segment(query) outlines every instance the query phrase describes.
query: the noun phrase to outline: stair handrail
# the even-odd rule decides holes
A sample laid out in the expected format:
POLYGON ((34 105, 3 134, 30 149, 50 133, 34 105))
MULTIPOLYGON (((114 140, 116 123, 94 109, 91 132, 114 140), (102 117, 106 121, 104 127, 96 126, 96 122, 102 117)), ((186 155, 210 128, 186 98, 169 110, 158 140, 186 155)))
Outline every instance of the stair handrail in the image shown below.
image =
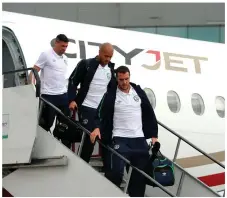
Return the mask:
MULTIPOLYGON (((120 154, 110 147, 102 143, 100 139, 96 138, 96 140, 100 145, 104 147, 111 152, 116 155, 120 158, 133 169, 137 171, 141 174, 146 178, 153 182, 154 183, 161 189, 165 192, 172 197, 176 197, 176 195, 175 195, 167 189, 152 178, 143 171, 132 165, 129 160, 128 160, 120 154)), ((85 128, 78 123, 80 122, 76 122, 72 120, 68 117, 64 115, 61 110, 47 100, 40 96, 40 100, 42 101, 51 107, 59 114, 71 124, 75 126, 75 127, 79 127, 84 132, 89 135, 90 135, 90 131, 89 131, 85 128)))
MULTIPOLYGON (((31 70, 33 73, 35 77, 36 81, 35 88, 36 86, 36 97, 39 97, 39 99, 54 109, 69 122, 73 125, 80 128, 82 130, 89 135, 91 133, 87 129, 80 125, 80 123, 72 120, 68 117, 63 114, 61 110, 45 99, 41 96, 40 95, 40 86, 41 84, 39 76, 37 71, 33 68, 26 68, 22 69, 14 70, 11 71, 3 72, 3 75, 7 74, 14 73, 31 70)), ((175 195, 167 189, 152 178, 143 171, 132 165, 129 160, 128 160, 120 154, 110 147, 102 143, 100 139, 96 138, 96 140, 100 145, 104 147, 111 152, 116 155, 120 158, 127 164, 131 167, 131 171, 133 169, 137 171, 155 184, 162 190, 172 197, 176 197, 176 195, 175 195)), ((176 159, 176 157, 180 143, 180 140, 182 140, 211 160, 217 164, 225 169, 225 166, 221 163, 219 162, 211 156, 203 151, 180 135, 159 121, 157 121, 160 126, 161 126, 173 134, 178 137, 178 142, 174 158, 176 159)))
POLYGON ((36 88, 36 97, 39 97, 40 96, 40 92, 41 84, 40 78, 37 70, 33 68, 22 68, 24 69, 13 70, 5 72, 3 72, 3 76, 4 75, 15 73, 26 71, 32 70, 31 71, 33 72, 36 82, 35 86, 36 88))
POLYGON ((192 147, 196 150, 198 151, 211 160, 220 166, 225 169, 225 165, 224 165, 205 152, 200 149, 192 143, 190 142, 186 139, 177 133, 173 130, 168 127, 159 121, 157 121, 160 126, 161 126, 173 134, 178 137, 178 141, 177 147, 175 153, 174 159, 173 161, 177 160, 176 159, 176 155, 178 151, 177 149, 179 149, 180 142, 179 140, 183 140, 186 143, 192 147))

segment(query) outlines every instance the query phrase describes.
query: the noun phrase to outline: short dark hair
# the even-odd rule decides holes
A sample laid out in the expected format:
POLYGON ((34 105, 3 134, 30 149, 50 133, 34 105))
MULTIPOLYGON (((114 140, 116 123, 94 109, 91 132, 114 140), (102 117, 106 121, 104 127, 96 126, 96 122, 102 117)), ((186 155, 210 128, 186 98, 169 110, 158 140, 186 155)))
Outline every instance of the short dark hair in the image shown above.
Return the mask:
POLYGON ((56 41, 57 41, 67 42, 68 44, 69 40, 66 36, 67 35, 62 34, 59 34, 58 36, 57 34, 56 41))
POLYGON ((119 66, 115 71, 117 77, 118 75, 118 73, 125 73, 129 72, 129 76, 130 75, 130 71, 128 67, 124 66, 119 66))

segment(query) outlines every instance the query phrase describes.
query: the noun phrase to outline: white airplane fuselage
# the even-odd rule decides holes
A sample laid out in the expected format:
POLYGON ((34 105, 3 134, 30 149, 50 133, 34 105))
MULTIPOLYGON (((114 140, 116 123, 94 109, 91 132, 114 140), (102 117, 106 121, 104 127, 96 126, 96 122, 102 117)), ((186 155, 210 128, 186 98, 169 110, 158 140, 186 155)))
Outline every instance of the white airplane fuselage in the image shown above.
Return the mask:
MULTIPOLYGON (((3 11, 2 26, 10 29, 15 35, 21 47, 27 67, 33 67, 41 52, 50 48, 53 40, 58 34, 62 33, 66 35, 70 40, 66 53, 68 60, 68 67, 67 78, 69 76, 77 64, 81 59, 95 57, 98 53, 98 47, 101 43, 108 42, 114 45, 115 51, 111 61, 115 63, 115 68, 121 65, 127 65, 131 72, 131 81, 153 91, 155 98, 155 103, 154 110, 158 120, 207 153, 220 153, 225 151, 225 118, 220 117, 217 112, 216 96, 225 99, 223 82, 225 78, 224 73, 224 68, 226 62, 224 52, 224 44, 213 43, 144 33, 123 30, 98 26, 77 23, 18 14, 3 11), (199 94, 203 101, 204 109, 197 105, 197 111, 203 111, 202 115, 198 115, 193 111, 192 102, 192 94, 199 94), (167 99, 168 92, 177 94, 179 98, 178 104, 176 103, 173 95, 172 100, 170 95, 167 99), (173 105, 172 112, 168 106, 168 102, 173 105)), ((163 154, 172 159, 174 154, 178 138, 160 126, 159 129, 159 140, 161 144, 161 150, 163 154)), ((199 164, 196 166, 187 167, 188 171, 197 177, 200 177, 225 172, 218 165, 210 163, 203 165, 199 164)), ((194 149, 181 142, 178 154, 177 159, 186 159, 192 157, 202 155, 194 149)), ((223 105, 220 106, 219 109, 223 110, 223 105)), ((225 160, 220 160, 223 164, 225 160)))

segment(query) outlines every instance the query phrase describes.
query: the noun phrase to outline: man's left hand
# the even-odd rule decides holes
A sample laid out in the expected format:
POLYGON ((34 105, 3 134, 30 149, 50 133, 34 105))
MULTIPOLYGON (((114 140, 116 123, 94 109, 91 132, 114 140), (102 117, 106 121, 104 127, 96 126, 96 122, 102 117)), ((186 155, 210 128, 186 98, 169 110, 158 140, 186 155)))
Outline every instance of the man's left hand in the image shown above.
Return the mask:
POLYGON ((151 141, 152 145, 154 145, 156 141, 157 143, 158 139, 159 138, 151 138, 152 140, 151 141))

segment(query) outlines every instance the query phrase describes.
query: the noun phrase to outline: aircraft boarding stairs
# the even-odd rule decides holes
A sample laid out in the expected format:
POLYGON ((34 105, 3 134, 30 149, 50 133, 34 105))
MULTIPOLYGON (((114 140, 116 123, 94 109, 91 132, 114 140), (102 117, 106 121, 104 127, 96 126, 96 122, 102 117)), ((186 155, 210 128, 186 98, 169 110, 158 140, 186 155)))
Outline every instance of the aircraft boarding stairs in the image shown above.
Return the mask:
MULTIPOLYGON (((102 197, 106 196, 117 197, 129 196, 126 193, 131 173, 133 169, 153 181, 158 187, 154 188, 150 186, 146 187, 145 196, 154 197, 172 196, 189 197, 216 197, 220 196, 219 194, 190 174, 174 162, 175 174, 175 184, 171 187, 164 187, 155 181, 142 171, 131 165, 129 161, 109 147, 105 147, 116 155, 126 161, 130 166, 128 173, 125 173, 124 181, 122 184, 122 190, 118 188, 104 177, 101 171, 102 162, 97 158, 91 160, 90 164, 85 163, 79 156, 81 150, 76 154, 62 144, 49 133, 38 126, 39 112, 39 106, 41 101, 52 107, 62 115, 61 111, 40 96, 40 81, 37 72, 31 69, 26 70, 32 70, 36 78, 36 96, 34 85, 28 85, 6 88, 3 89, 3 103, 2 122, 3 132, 2 136, 3 150, 3 189, 13 196, 25 197, 30 196, 37 196, 41 197, 52 196, 62 197, 73 196, 89 196, 102 197)), ((178 141, 173 161, 176 161, 181 140, 185 142, 223 168, 226 167, 205 153, 161 123, 158 124, 178 137, 178 141)), ((84 132, 81 143, 83 143, 84 135, 90 132, 80 126, 84 132)), ((15 71, 4 73, 4 75, 20 72, 25 70, 15 71)), ((67 120, 75 125, 78 125, 69 119, 67 120)), ((97 140, 98 143, 104 146, 101 141, 97 140)))

